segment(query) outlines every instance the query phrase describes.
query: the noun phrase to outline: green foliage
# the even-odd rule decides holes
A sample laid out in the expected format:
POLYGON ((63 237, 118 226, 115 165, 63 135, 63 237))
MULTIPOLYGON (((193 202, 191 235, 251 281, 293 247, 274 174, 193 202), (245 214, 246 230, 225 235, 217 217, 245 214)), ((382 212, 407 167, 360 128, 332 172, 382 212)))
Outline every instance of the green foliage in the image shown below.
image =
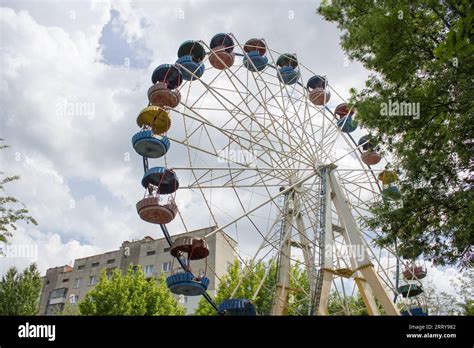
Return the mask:
MULTIPOLYGON (((28 215, 28 211, 23 203, 14 197, 2 194, 0 197, 0 242, 7 242, 7 238, 12 235, 11 231, 18 229, 16 224, 20 221, 23 221, 37 225, 37 223, 35 219, 28 215), (23 207, 19 208, 15 207, 15 205, 20 205, 23 207)), ((4 186, 8 183, 14 181, 19 180, 20 176, 4 176, 4 172, 0 171, 0 192, 5 192, 4 186)), ((10 147, 7 145, 0 145, 0 149, 4 149, 10 147)), ((4 141, 1 138, 0 141, 4 141)))
MULTIPOLYGON (((266 277, 261 288, 253 302, 261 315, 269 315, 271 311, 273 295, 275 290, 277 272, 276 263, 271 260, 267 264, 262 261, 252 264, 248 263, 248 268, 241 270, 240 263, 236 260, 227 272, 220 280, 215 299, 215 303, 219 304, 224 300, 230 298, 234 289, 235 290, 244 271, 243 280, 232 298, 242 298, 252 300, 263 278, 266 277), (268 275, 265 277, 266 271, 268 275)), ((306 272, 296 265, 292 265, 290 270, 291 274, 290 279, 290 288, 289 303, 287 315, 304 315, 308 313, 309 307, 308 297, 309 289, 309 285, 306 272)), ((201 299, 195 313, 197 315, 216 315, 217 313, 213 308, 205 299, 201 299)))
POLYGON ((464 305, 463 303, 463 315, 468 316, 474 316, 474 300, 472 299, 468 299, 464 305))
POLYGON ((121 271, 116 269, 112 272, 109 279, 104 269, 101 274, 100 281, 93 290, 89 291, 84 299, 79 305, 79 310, 82 315, 126 315, 133 316, 154 315, 158 316, 173 315, 185 315, 185 309, 180 305, 166 286, 164 275, 157 281, 153 278, 147 280, 143 271, 139 265, 135 272, 131 264, 126 274, 122 275, 121 271))
POLYGON ((469 0, 449 1, 423 0, 379 0, 375 1, 357 0, 323 1, 318 11, 326 20, 336 22, 342 31, 341 45, 350 58, 360 61, 367 68, 375 72, 366 83, 365 89, 358 91, 352 90, 351 102, 358 110, 357 117, 381 142, 394 159, 393 165, 403 172, 403 179, 399 184, 403 199, 403 207, 395 210, 386 201, 373 205, 374 217, 367 222, 370 228, 383 230, 383 236, 376 241, 382 246, 393 245, 398 239, 403 245, 417 245, 427 258, 439 264, 451 264, 459 262, 462 252, 474 243, 474 194, 468 177, 473 165, 474 141, 474 105, 472 77, 474 66, 473 24, 474 20, 473 2, 469 0), (419 117, 381 115, 382 107, 390 102, 418 103, 420 111, 419 117))
MULTIPOLYGON (((252 299, 270 263, 270 269, 261 289, 254 302, 260 315, 268 315, 271 313, 272 301, 275 289, 277 271, 275 263, 271 261, 267 264, 261 261, 254 264, 250 264, 247 272, 241 270, 239 262, 235 261, 233 265, 221 279, 215 299, 215 303, 219 304, 224 300, 229 298, 236 287, 243 272, 245 272, 242 283, 232 298, 239 298, 252 299)), ((297 265, 292 265, 290 270, 291 274, 290 279, 290 292, 288 303, 287 315, 308 315, 309 311, 309 284, 307 274, 305 270, 297 265)), ((368 315, 368 313, 362 298, 359 294, 347 297, 345 302, 335 291, 330 294, 328 305, 328 311, 330 315, 353 315, 357 316, 368 315)), ((217 314, 211 305, 202 297, 194 315, 212 316, 217 314)), ((382 314, 385 312, 379 307, 382 314)))
POLYGON ((343 315, 364 316, 368 315, 368 313, 362 298, 360 295, 358 295, 347 297, 345 301, 338 295, 336 291, 332 291, 329 297, 328 306, 328 311, 329 315, 343 315))
POLYGON ((467 269, 457 281, 452 281, 451 284, 454 290, 454 293, 449 294, 444 291, 437 291, 431 282, 425 283, 424 286, 424 292, 426 300, 428 315, 461 315, 470 316, 474 315, 474 300, 473 296, 474 290, 474 271, 471 269, 467 269))
POLYGON ((290 286, 289 303, 287 313, 287 315, 308 315, 310 310, 309 291, 309 280, 307 270, 296 265, 292 265, 290 269, 290 286))
MULTIPOLYGON (((215 299, 215 303, 219 304, 224 300, 229 298, 236 287, 243 271, 245 272, 242 283, 232 298, 239 298, 252 299, 270 263, 270 269, 261 289, 258 294, 254 302, 260 315, 268 315, 271 313, 272 301, 274 295, 277 271, 275 263, 271 261, 267 264, 261 261, 254 264, 249 264, 249 268, 247 272, 241 270, 239 262, 235 261, 233 265, 221 279, 215 299)), ((309 284, 306 271, 297 265, 292 265, 290 270, 291 274, 290 279, 290 292, 288 303, 287 315, 308 315, 309 311, 309 284)), ((368 315, 365 305, 362 299, 359 295, 348 297, 345 303, 334 290, 330 296, 328 306, 329 315, 368 315)), ((218 315, 211 305, 202 297, 194 315, 218 315)))
POLYGON ((80 315, 80 312, 78 307, 76 304, 66 303, 63 308, 62 310, 58 310, 57 313, 53 313, 53 315, 62 316, 76 316, 80 315))
POLYGON ((0 282, 0 315, 37 315, 39 308, 39 302, 42 284, 39 272, 37 268, 36 264, 32 264, 21 273, 18 273, 17 269, 13 267, 9 269, 0 282))
MULTIPOLYGON (((251 299, 256 291, 261 280, 265 274, 266 266, 264 262, 259 262, 250 266, 244 277, 242 282, 233 298, 240 298, 251 299)), ((225 299, 229 298, 236 287, 243 271, 241 270, 240 263, 236 260, 228 270, 228 272, 221 278, 214 301, 219 304, 225 299)), ((272 296, 271 291, 274 287, 276 275, 276 266, 272 263, 269 273, 254 303, 259 311, 264 314, 270 313, 272 303, 271 302, 272 296)), ((215 315, 217 314, 213 307, 203 298, 200 299, 198 307, 195 312, 196 315, 215 315)))

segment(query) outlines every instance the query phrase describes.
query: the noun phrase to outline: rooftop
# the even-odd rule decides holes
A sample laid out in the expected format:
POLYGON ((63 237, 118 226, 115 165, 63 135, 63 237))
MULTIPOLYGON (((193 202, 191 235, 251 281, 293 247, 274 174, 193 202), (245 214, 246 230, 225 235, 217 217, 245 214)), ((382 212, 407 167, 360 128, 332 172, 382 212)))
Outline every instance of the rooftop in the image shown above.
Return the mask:
MULTIPOLYGON (((122 242, 121 247, 125 244, 135 243, 140 242, 140 243, 153 242, 157 242, 167 240, 163 237, 161 238, 155 239, 150 236, 146 236, 141 239, 129 241, 127 240, 122 242)), ((214 230, 218 226, 211 226, 202 228, 191 231, 173 235, 171 236, 172 238, 177 237, 183 235, 201 232, 205 230, 210 230, 208 229, 214 230)), ((103 255, 111 253, 115 253, 121 250, 120 249, 105 252, 103 253, 92 255, 80 258, 75 259, 74 261, 82 260, 90 258, 99 255, 103 255)), ((65 268, 64 272, 68 272, 73 270, 72 266, 66 265, 62 266, 49 268, 46 270, 48 271, 60 268, 65 268)), ((237 244, 237 241, 231 237, 223 231, 218 232, 223 233, 226 237, 230 239, 237 244)))

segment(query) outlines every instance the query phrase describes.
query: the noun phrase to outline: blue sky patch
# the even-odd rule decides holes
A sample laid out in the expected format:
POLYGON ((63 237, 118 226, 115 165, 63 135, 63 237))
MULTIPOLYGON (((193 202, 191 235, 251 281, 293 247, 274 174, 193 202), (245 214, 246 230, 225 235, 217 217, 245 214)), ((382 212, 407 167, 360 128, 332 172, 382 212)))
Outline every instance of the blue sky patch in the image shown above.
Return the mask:
MULTIPOLYGON (((102 60, 105 64, 117 66, 123 66, 140 69, 148 67, 151 61, 148 57, 152 56, 152 52, 146 48, 144 42, 140 39, 129 43, 124 36, 124 31, 126 23, 120 20, 120 14, 117 10, 111 9, 111 19, 104 27, 102 31, 102 35, 99 41, 102 51, 102 60)), ((145 28, 146 24, 142 19, 141 25, 145 28)))

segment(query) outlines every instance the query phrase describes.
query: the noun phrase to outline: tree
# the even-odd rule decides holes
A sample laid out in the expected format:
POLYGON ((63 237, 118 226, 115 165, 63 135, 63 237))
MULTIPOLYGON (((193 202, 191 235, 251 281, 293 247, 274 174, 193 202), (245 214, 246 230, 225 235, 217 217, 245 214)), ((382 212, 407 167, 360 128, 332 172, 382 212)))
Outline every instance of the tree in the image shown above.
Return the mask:
MULTIPOLYGON (((458 262, 474 243, 474 195, 472 184, 474 137, 474 105, 472 75, 474 68, 474 35, 472 29, 474 22, 473 2, 469 0, 450 1, 424 0, 379 0, 375 1, 357 0, 323 1, 318 11, 326 20, 336 22, 342 31, 341 46, 351 59, 359 60, 365 67, 374 72, 366 82, 366 87, 360 91, 352 90, 351 104, 358 110, 357 117, 381 142, 383 149, 393 157, 393 164, 403 175, 399 184, 403 199, 403 208, 394 209, 384 201, 373 206, 374 217, 368 220, 369 227, 382 230, 383 234, 377 241, 380 246, 392 245, 398 241, 406 247, 417 246, 426 258, 440 264, 453 264, 458 262), (410 104, 412 117, 391 117, 383 112, 389 103, 405 106, 405 114, 410 113, 406 103, 410 104)), ((392 109, 394 115, 403 116, 403 112, 392 109)))
POLYGON ((52 313, 52 315, 61 316, 76 316, 80 315, 80 312, 77 304, 66 303, 62 309, 58 309, 57 311, 52 313))
POLYGON ((430 315, 461 315, 470 316, 474 315, 474 300, 472 295, 474 292, 474 273, 471 268, 463 273, 462 277, 460 277, 455 281, 451 281, 451 286, 455 289, 453 293, 440 292, 436 290, 431 281, 424 284, 424 292, 429 316, 430 315))
POLYGON ((121 270, 115 269, 108 278, 106 271, 103 270, 100 277, 100 281, 94 289, 90 291, 79 305, 79 310, 82 315, 118 315, 141 316, 145 315, 150 316, 181 315, 185 315, 185 310, 173 296, 166 285, 164 275, 157 281, 153 278, 147 280, 143 271, 139 265, 135 272, 131 264, 126 274, 122 275, 121 270))
MULTIPOLYGON (((254 294, 258 287, 261 279, 265 276, 266 266, 264 262, 258 262, 254 264, 249 264, 249 269, 245 271, 246 275, 233 298, 241 298, 252 299, 254 294)), ((225 299, 230 298, 232 293, 237 286, 242 272, 240 264, 236 259, 230 268, 229 266, 228 271, 220 280, 214 300, 218 305, 225 299)), ((271 308, 271 295, 268 291, 268 287, 275 279, 276 267, 272 264, 268 275, 256 299, 253 301, 259 311, 263 313, 269 313, 271 308)), ((217 315, 215 309, 202 297, 199 302, 198 307, 195 312, 196 315, 217 315)))
MULTIPOLYGON (((242 298, 252 300, 260 314, 265 315, 269 315, 271 311, 273 295, 275 289, 277 270, 276 263, 271 260, 267 263, 261 261, 254 263, 249 263, 243 271, 237 259, 228 270, 228 272, 221 278, 214 301, 219 304, 224 300, 230 298, 234 290, 238 288, 233 297, 234 298, 242 298), (254 295, 257 291, 263 278, 265 278, 254 300, 254 295), (242 277, 243 279, 239 287, 237 286, 242 277)), ((290 292, 288 302, 288 315, 307 315, 309 304, 308 298, 309 288, 309 284, 306 272, 296 265, 292 265, 290 271, 290 292)), ((195 312, 196 315, 217 315, 215 310, 203 297, 199 302, 198 307, 195 312)))
MULTIPOLYGON (((233 298, 237 298, 252 299, 263 277, 267 274, 260 291, 253 301, 260 315, 269 315, 271 312, 272 303, 276 282, 277 269, 275 263, 272 259, 267 263, 260 261, 254 264, 248 263, 247 271, 241 270, 240 263, 236 260, 225 275, 221 278, 214 301, 219 304, 224 300, 230 298, 244 272, 243 279, 233 298)), ((306 271, 297 264, 292 264, 290 271, 290 290, 288 302, 287 315, 309 315, 309 282, 306 271)), ((369 315, 362 298, 359 294, 347 297, 345 301, 335 291, 330 294, 328 305, 328 310, 330 315, 369 315)), ((215 309, 202 297, 194 314, 208 316, 217 315, 215 309)), ((383 309, 379 305, 379 310, 384 313, 383 309)))
POLYGON ((10 268, 2 278, 0 285, 0 315, 36 315, 39 310, 39 302, 42 285, 42 282, 36 264, 33 263, 20 274, 15 267, 10 268))
MULTIPOLYGON (((12 235, 11 231, 17 229, 17 222, 22 221, 36 225, 38 224, 35 219, 28 215, 28 211, 23 203, 14 197, 2 194, 0 197, 0 242, 7 242, 7 238, 12 235), (21 208, 14 207, 21 204, 21 208)), ((0 190, 2 193, 5 191, 4 186, 8 183, 13 181, 20 180, 20 176, 4 176, 4 172, 0 172, 1 177, 0 180, 0 190)), ((0 145, 0 149, 4 149, 10 147, 7 145, 0 145)), ((1 138, 0 141, 4 141, 1 138)))
POLYGON ((290 269, 290 284, 289 303, 288 308, 287 315, 308 315, 310 310, 309 291, 309 280, 306 268, 302 268, 295 264, 290 269))
POLYGON ((362 297, 358 294, 351 296, 347 297, 345 302, 343 298, 338 295, 336 291, 332 291, 329 297, 328 306, 328 311, 329 315, 343 315, 364 316, 368 315, 368 312, 363 301, 362 297))

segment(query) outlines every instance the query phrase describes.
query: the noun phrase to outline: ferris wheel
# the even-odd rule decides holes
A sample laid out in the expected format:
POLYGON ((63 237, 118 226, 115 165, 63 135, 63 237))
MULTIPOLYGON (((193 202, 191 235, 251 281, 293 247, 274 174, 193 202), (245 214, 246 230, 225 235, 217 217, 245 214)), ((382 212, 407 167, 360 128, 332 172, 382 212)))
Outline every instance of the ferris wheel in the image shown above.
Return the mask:
MULTIPOLYGON (((370 215, 370 205, 383 198, 397 204, 401 197, 396 185, 397 174, 387 167, 376 140, 358 128, 356 113, 333 88, 325 76, 318 75, 300 62, 296 54, 275 51, 264 39, 251 39, 241 43, 233 34, 216 34, 209 42, 192 40, 181 43, 176 63, 159 65, 152 74, 152 85, 148 91, 149 105, 140 112, 136 122, 141 129, 132 139, 133 148, 143 157, 144 173, 142 184, 145 194, 137 204, 137 211, 143 220, 160 225, 170 245, 170 252, 180 264, 182 271, 167 278, 167 283, 173 293, 189 295, 204 295, 219 313, 253 315, 259 310, 252 304, 264 285, 267 271, 251 299, 234 298, 246 272, 252 272, 251 264, 262 259, 277 269, 276 284, 271 288, 272 302, 271 312, 264 314, 285 315, 295 293, 308 306, 302 306, 301 315, 329 315, 328 304, 331 292, 339 297, 340 309, 333 310, 332 314, 351 314, 345 299, 359 292, 370 315, 379 315, 381 307, 387 315, 400 315, 399 307, 395 303, 399 290, 400 266, 417 266, 398 257, 395 249, 375 247, 373 241, 379 232, 369 229, 365 222, 370 215), (217 306, 206 292, 209 282, 205 272, 214 272, 208 269, 195 275, 190 267, 194 261, 205 259, 209 253, 206 239, 222 231, 239 242, 237 256, 243 267, 241 277, 230 298, 217 306), (172 240, 167 228, 191 231, 194 225, 207 224, 215 228, 203 238, 183 237, 172 240), (305 269, 309 286, 298 284, 289 271, 293 264, 305 269), (159 159, 161 166, 149 167, 148 159, 159 159), (187 214, 191 209, 198 210, 200 214, 187 214)), ((406 274, 410 281, 420 281, 414 271, 406 274)), ((416 285, 408 285, 404 292, 409 297, 416 285)))

